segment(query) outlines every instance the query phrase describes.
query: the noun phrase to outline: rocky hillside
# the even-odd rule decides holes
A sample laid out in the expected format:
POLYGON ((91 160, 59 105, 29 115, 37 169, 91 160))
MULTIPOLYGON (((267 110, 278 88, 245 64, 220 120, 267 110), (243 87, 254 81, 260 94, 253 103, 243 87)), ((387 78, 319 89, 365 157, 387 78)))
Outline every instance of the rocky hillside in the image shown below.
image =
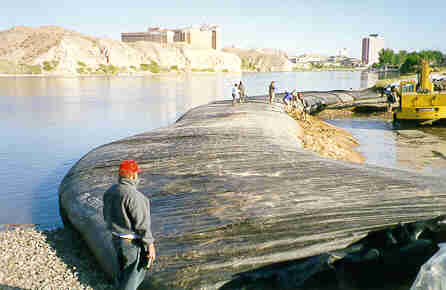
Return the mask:
POLYGON ((248 49, 230 48, 225 48, 223 51, 234 54, 240 57, 242 62, 242 70, 247 71, 271 72, 274 71, 292 71, 294 66, 288 59, 285 53, 277 50, 257 50, 253 49, 247 50, 248 49))
POLYGON ((187 71, 241 71, 241 59, 233 54, 212 50, 198 50, 183 46, 170 45, 162 48, 160 44, 149 42, 126 43, 112 39, 92 37, 56 26, 45 26, 37 28, 27 27, 16 27, 0 32, 0 73, 33 73, 56 74, 139 73, 161 72, 174 70, 187 71))

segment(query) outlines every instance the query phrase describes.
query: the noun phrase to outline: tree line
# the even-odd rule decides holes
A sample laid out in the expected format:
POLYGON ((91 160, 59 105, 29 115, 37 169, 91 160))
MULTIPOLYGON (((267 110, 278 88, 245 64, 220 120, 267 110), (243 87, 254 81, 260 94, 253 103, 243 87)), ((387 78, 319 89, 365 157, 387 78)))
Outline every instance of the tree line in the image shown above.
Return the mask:
POLYGON ((379 63, 375 66, 382 67, 388 65, 396 66, 399 67, 401 73, 411 73, 416 72, 419 68, 420 63, 422 59, 427 59, 431 65, 431 66, 435 67, 446 66, 446 55, 440 51, 436 50, 423 50, 419 52, 407 52, 406 50, 402 50, 395 52, 391 49, 382 49, 379 53, 379 63))

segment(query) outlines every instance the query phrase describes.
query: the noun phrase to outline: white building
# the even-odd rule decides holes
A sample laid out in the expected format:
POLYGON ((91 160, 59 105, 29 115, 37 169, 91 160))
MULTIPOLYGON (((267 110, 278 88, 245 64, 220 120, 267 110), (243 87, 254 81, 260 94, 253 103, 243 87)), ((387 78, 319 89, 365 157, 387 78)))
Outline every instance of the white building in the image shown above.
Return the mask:
POLYGON ((370 34, 369 36, 362 39, 362 63, 365 65, 369 65, 369 66, 379 62, 379 53, 383 48, 384 50, 384 38, 378 36, 378 34, 370 34))
POLYGON ((322 60, 321 56, 314 54, 302 54, 304 55, 297 56, 296 59, 296 63, 308 63, 321 62, 322 60))
POLYGON ((348 48, 341 48, 343 49, 338 49, 337 54, 337 56, 346 57, 350 56, 349 55, 348 50, 348 48))
POLYGON ((202 49, 211 49, 220 50, 221 44, 220 36, 221 32, 219 25, 202 25, 200 26, 193 26, 180 29, 169 29, 158 27, 151 27, 145 32, 121 33, 121 38, 123 42, 150 41, 159 43, 164 45, 171 44, 186 44, 193 48, 202 49))

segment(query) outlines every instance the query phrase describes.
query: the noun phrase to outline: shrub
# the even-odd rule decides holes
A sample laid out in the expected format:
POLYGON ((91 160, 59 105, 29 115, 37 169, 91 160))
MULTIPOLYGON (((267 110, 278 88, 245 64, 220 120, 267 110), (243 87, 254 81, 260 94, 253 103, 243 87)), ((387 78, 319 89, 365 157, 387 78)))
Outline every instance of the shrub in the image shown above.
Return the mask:
POLYGON ((153 73, 159 73, 161 69, 160 68, 158 64, 155 62, 153 61, 149 64, 140 64, 140 69, 143 71, 149 71, 153 73))
POLYGON ((216 71, 212 68, 208 68, 202 69, 192 68, 191 71, 194 72, 214 72, 216 71))
POLYGON ((153 73, 158 73, 160 72, 160 68, 159 65, 155 62, 153 60, 149 66, 149 70, 153 73))
POLYGON ((100 64, 96 71, 101 73, 110 74, 115 74, 119 71, 119 67, 117 67, 113 65, 109 64, 111 65, 100 64))
POLYGON ((244 58, 241 58, 241 65, 243 69, 248 69, 249 65, 248 61, 244 58))
POLYGON ((147 64, 140 64, 140 69, 143 71, 148 71, 149 69, 149 65, 147 64))
POLYGON ((256 66, 247 59, 243 58, 241 58, 241 68, 246 70, 257 71, 259 70, 256 66))
POLYGON ((173 70, 178 71, 178 66, 176 65, 174 65, 170 67, 170 70, 173 70))
POLYGON ((43 64, 43 70, 48 71, 50 71, 54 69, 54 67, 53 69, 49 61, 44 61, 43 64))
POLYGON ((42 69, 40 65, 32 65, 31 67, 30 65, 31 74, 40 74, 42 73, 42 69))
POLYGON ((80 67, 76 69, 77 73, 81 74, 85 74, 86 72, 83 67, 80 67))
POLYGON ((42 73, 42 69, 40 65, 30 65, 22 64, 24 65, 20 65, 20 71, 25 74, 40 74, 42 73))
POLYGON ((86 64, 84 62, 80 61, 77 62, 78 66, 85 67, 86 67, 86 64))
POLYGON ((131 69, 136 71, 138 69, 133 65, 131 65, 130 68, 131 69))
POLYGON ((47 71, 51 71, 55 69, 58 66, 59 62, 54 60, 50 61, 44 61, 43 64, 43 70, 47 71))
POLYGON ((221 71, 226 73, 230 71, 227 69, 224 69, 221 71))

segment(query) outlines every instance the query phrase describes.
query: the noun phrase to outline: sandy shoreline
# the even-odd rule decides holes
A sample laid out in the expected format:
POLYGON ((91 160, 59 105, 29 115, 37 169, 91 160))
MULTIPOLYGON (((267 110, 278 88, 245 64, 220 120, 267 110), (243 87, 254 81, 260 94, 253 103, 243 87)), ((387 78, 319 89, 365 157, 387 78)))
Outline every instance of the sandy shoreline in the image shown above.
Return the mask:
POLYGON ((323 156, 338 160, 340 160, 357 163, 363 163, 365 160, 364 156, 354 149, 361 144, 348 132, 344 129, 338 128, 325 122, 317 116, 307 115, 304 121, 298 111, 292 111, 288 114, 295 119, 303 130, 303 135, 297 137, 302 141, 304 148, 312 151, 323 156))

